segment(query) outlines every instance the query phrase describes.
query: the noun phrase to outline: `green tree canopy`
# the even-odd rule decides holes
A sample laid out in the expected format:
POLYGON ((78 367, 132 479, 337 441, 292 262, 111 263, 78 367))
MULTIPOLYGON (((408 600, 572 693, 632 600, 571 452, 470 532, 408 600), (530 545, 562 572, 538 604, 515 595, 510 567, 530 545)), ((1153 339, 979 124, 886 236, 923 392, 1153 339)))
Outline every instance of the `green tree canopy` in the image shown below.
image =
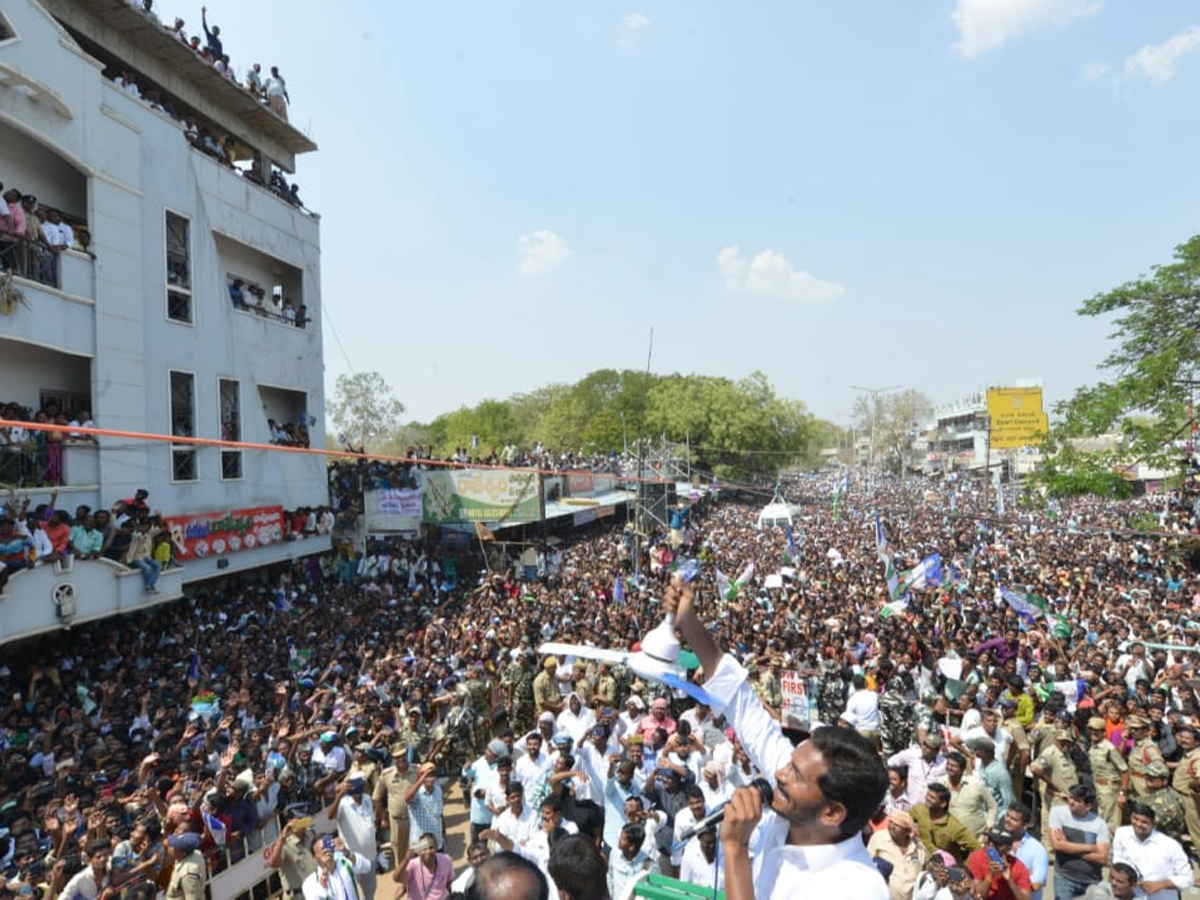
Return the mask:
POLYGON ((1122 490, 1111 475, 1117 466, 1142 461, 1162 466, 1180 463, 1182 455, 1176 444, 1188 431, 1190 406, 1200 355, 1200 235, 1175 248, 1173 263, 1153 267, 1150 276, 1136 279, 1085 301, 1078 311, 1081 316, 1113 316, 1115 348, 1098 367, 1112 379, 1079 389, 1072 398, 1055 409, 1062 418, 1052 429, 1045 448, 1049 455, 1060 456, 1042 477, 1055 493, 1094 492, 1108 494, 1122 490), (1089 454, 1067 452, 1069 439, 1117 432, 1122 436, 1121 445, 1110 450, 1089 454))
POLYGON ((554 384, 504 400, 490 400, 441 415, 428 425, 427 435, 436 452, 448 452, 471 443, 471 436, 478 436, 483 454, 511 442, 524 447, 540 440, 550 447, 605 453, 635 448, 638 440, 691 445, 694 465, 725 478, 770 478, 781 468, 812 460, 816 421, 799 401, 778 397, 763 373, 756 372, 739 381, 710 376, 673 374, 662 376, 631 370, 601 369, 570 385, 554 384))

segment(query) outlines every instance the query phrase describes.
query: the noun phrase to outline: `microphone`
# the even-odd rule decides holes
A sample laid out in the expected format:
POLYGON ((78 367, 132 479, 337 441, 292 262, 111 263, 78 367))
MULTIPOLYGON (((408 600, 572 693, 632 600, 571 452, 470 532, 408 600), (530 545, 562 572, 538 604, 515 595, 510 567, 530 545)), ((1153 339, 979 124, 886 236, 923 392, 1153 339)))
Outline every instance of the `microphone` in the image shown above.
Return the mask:
MULTIPOLYGON (((723 822, 727 802, 722 804, 702 819, 681 833, 680 839, 672 847, 672 852, 679 850, 692 838, 711 827, 723 822)), ((769 806, 773 798, 773 790, 769 782, 760 777, 752 780, 750 786, 756 788, 761 795, 764 807, 769 806)))

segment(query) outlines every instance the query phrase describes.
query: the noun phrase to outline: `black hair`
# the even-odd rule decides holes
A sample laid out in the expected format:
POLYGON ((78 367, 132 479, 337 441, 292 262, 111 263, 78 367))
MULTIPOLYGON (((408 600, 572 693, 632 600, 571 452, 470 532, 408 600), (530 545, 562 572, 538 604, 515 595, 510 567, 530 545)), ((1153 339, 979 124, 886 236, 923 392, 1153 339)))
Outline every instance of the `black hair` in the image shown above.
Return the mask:
POLYGON ((1029 806, 1021 802, 1014 802, 1008 806, 1008 811, 1013 812, 1021 817, 1023 823, 1027 826, 1031 822, 1032 816, 1032 811, 1029 806))
POLYGON ((817 730, 810 739, 815 748, 820 751, 827 767, 816 782, 826 800, 839 803, 844 807, 845 815, 839 833, 844 838, 860 832, 882 802, 888 786, 887 771, 872 742, 855 731, 842 728, 823 728, 817 730))
POLYGON ((592 840, 582 835, 572 835, 551 845, 548 866, 548 870, 560 893, 567 893, 572 900, 607 900, 607 866, 592 840))
POLYGON ((1153 807, 1141 801, 1134 801, 1128 807, 1128 812, 1130 817, 1137 816, 1143 816, 1149 818, 1152 822, 1156 822, 1156 813, 1153 807))

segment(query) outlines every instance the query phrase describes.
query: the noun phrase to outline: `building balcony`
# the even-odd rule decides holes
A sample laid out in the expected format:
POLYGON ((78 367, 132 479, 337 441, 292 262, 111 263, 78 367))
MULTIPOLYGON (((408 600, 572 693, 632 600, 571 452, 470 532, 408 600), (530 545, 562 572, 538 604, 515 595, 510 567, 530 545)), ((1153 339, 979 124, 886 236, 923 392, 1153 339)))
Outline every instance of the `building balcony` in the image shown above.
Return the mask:
POLYGON ((164 571, 157 581, 157 593, 145 592, 141 573, 106 560, 86 561, 74 560, 65 565, 58 563, 39 566, 13 573, 0 596, 0 644, 51 632, 87 622, 136 611, 182 597, 183 567, 164 571))
POLYGON ((87 357, 95 356, 95 262, 85 254, 68 251, 59 256, 59 287, 16 275, 0 284, 0 312, 8 313, 2 319, 5 337, 47 348, 87 357))

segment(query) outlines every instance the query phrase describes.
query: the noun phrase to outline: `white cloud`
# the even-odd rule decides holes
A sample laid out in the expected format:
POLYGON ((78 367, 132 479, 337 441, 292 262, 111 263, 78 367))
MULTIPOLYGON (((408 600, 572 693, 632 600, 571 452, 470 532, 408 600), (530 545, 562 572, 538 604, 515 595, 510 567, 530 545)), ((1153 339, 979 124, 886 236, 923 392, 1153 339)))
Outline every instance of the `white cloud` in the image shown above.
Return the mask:
POLYGON ((1159 84, 1164 83, 1172 78, 1175 73, 1176 65, 1181 57, 1200 48, 1200 26, 1191 26, 1160 44, 1144 46, 1125 60, 1124 70, 1127 75, 1140 77, 1159 84))
POLYGON ((1084 66, 1081 72, 1081 77, 1088 82, 1096 82, 1106 77, 1109 73, 1111 68, 1107 63, 1097 62, 1092 62, 1084 66))
POLYGON ((728 290, 764 296, 772 296, 802 304, 821 304, 835 299, 845 294, 845 287, 841 283, 822 280, 805 271, 797 269, 783 254, 771 249, 759 252, 749 261, 743 256, 738 245, 724 247, 717 255, 717 263, 728 290))
POLYGON ((555 232, 548 230, 540 230, 520 235, 517 244, 517 251, 520 260, 518 270, 519 275, 524 278, 534 277, 549 272, 570 256, 570 249, 566 240, 555 232))
POLYGON ((623 27, 621 35, 618 39, 618 45, 624 48, 633 47, 635 36, 639 33, 651 28, 652 22, 648 16, 640 13, 630 13, 623 18, 623 27))
POLYGON ((1096 14, 1101 8, 1101 0, 958 0, 951 16, 961 38, 954 46, 964 57, 973 58, 997 47, 1009 39, 1041 27, 1065 25, 1076 19, 1096 14))

